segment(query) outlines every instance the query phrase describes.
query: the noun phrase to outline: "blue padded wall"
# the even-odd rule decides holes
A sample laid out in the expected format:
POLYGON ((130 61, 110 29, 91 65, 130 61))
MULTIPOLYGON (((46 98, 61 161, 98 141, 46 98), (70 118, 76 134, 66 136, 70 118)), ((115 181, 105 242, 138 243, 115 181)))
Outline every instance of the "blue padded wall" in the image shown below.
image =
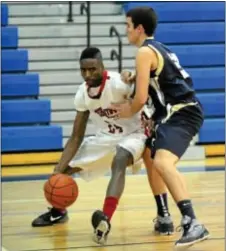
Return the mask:
POLYGON ((2 58, 1 65, 2 73, 15 72, 26 72, 28 69, 28 51, 26 50, 22 50, 22 49, 20 50, 2 50, 2 58))
POLYGON ((174 2, 168 1, 166 2, 127 2, 124 6, 124 11, 126 12, 131 9, 136 7, 145 6, 149 6, 153 8, 156 12, 158 16, 159 22, 186 22, 190 21, 191 22, 214 21, 225 21, 225 13, 224 9, 226 4, 223 2, 174 2))
POLYGON ((18 46, 18 28, 16 27, 10 26, 12 27, 2 27, 1 30, 1 47, 2 49, 6 48, 16 49, 18 46))
POLYGON ((1 4, 1 25, 3 26, 7 26, 8 24, 8 6, 5 4, 1 4))
POLYGON ((220 143, 225 141, 225 120, 224 118, 220 118, 218 119, 206 119, 199 134, 199 142, 202 143, 220 143))
POLYGON ((192 76, 194 84, 194 88, 198 91, 200 91, 205 90, 203 91, 219 90, 224 91, 225 85, 225 71, 224 67, 213 67, 215 68, 211 68, 211 70, 208 68, 186 68, 187 72, 192 76))
POLYGON ((39 94, 39 76, 36 72, 31 74, 3 74, 2 77, 2 87, 1 94, 3 99, 11 97, 12 98, 23 97, 37 97, 39 94))
POLYGON ((203 107, 205 117, 224 117, 225 113, 225 94, 223 93, 199 93, 197 95, 203 107))
POLYGON ((181 24, 175 23, 160 23, 157 28, 155 38, 163 43, 170 44, 187 44, 194 43, 192 44, 201 43, 215 43, 224 42, 224 29, 225 27, 224 22, 218 22, 210 23, 212 22, 205 23, 207 22, 203 22, 201 23, 185 23, 181 24))
POLYGON ((51 126, 35 126, 13 127, 2 127, 2 152, 19 152, 29 151, 52 150, 62 149, 62 127, 53 125, 51 126))
POLYGON ((172 51, 176 53, 179 59, 181 64, 185 67, 199 67, 204 66, 202 67, 209 66, 223 66, 224 64, 225 57, 224 50, 225 48, 223 44, 208 45, 204 44, 206 45, 178 45, 168 46, 172 51))
POLYGON ((48 100, 4 100, 1 105, 2 109, 1 123, 10 125, 17 124, 34 124, 49 123, 51 114, 51 108, 50 101, 48 100))

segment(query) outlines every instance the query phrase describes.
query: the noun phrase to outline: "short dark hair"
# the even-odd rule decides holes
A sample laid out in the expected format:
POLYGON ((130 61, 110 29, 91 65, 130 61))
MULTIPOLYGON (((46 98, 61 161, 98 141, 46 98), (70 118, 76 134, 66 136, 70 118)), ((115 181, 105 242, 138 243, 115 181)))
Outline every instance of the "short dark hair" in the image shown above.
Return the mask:
POLYGON ((102 56, 101 52, 98 48, 94 47, 89 47, 85 49, 82 52, 80 57, 80 61, 84 59, 98 59, 98 60, 102 61, 102 56))
POLYGON ((126 14, 127 17, 131 17, 135 29, 138 25, 142 25, 145 31, 146 35, 151 36, 153 35, 157 26, 157 24, 158 20, 157 15, 154 10, 150 7, 145 6, 143 7, 139 7, 129 10, 126 14))

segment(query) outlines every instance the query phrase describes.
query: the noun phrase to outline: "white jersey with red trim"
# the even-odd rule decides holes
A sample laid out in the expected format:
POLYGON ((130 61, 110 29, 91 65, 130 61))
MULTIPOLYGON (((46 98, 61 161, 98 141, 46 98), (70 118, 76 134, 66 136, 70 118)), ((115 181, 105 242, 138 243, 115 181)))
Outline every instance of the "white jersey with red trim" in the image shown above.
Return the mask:
POLYGON ((120 119, 116 120, 109 117, 115 112, 109 108, 112 103, 122 103, 127 98, 129 98, 133 91, 133 86, 131 86, 122 82, 120 74, 116 72, 105 72, 105 80, 100 87, 102 91, 100 98, 96 99, 90 98, 88 92, 86 83, 83 83, 79 88, 75 96, 74 104, 77 111, 90 111, 90 118, 92 122, 97 128, 97 133, 105 134, 110 136, 122 136, 127 135, 134 132, 143 130, 141 123, 141 112, 139 112, 132 117, 127 119, 120 119))

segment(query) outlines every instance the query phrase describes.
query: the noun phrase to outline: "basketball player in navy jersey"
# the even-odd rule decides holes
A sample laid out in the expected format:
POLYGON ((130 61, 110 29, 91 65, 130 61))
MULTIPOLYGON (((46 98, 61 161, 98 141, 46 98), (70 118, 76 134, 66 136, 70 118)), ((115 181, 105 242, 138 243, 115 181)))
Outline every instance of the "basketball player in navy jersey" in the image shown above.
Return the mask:
POLYGON ((141 7, 130 10, 127 14, 127 34, 129 42, 139 48, 136 57, 136 91, 133 99, 129 102, 118 105, 112 104, 111 108, 119 111, 114 115, 116 120, 119 118, 127 118, 138 112, 146 102, 149 96, 151 98, 156 110, 153 116, 153 120, 155 121, 154 132, 151 137, 147 140, 146 144, 150 151, 150 156, 144 156, 152 159, 152 168, 157 171, 168 188, 178 207, 182 215, 181 225, 183 232, 181 237, 175 244, 177 248, 190 246, 197 242, 207 239, 210 234, 204 225, 200 224, 196 218, 191 201, 188 194, 187 188, 181 174, 176 170, 176 164, 187 149, 191 140, 198 132, 203 122, 203 111, 194 91, 192 80, 188 73, 182 68, 176 55, 164 45, 154 39, 154 33, 157 26, 157 16, 153 9, 148 7, 141 7))
MULTIPOLYGON (((94 240, 99 243, 105 243, 111 228, 111 219, 116 209, 125 185, 126 167, 131 165, 135 167, 137 162, 138 166, 144 150, 146 138, 143 128, 141 126, 141 114, 139 113, 128 119, 117 120, 117 124, 110 116, 112 110, 107 109, 113 101, 118 102, 123 102, 126 96, 130 96, 133 91, 132 87, 122 82, 119 72, 109 72, 105 70, 100 49, 91 47, 85 49, 82 53, 80 59, 81 74, 85 81, 79 88, 75 96, 74 102, 77 113, 75 117, 74 124, 71 136, 68 141, 54 172, 72 174, 76 172, 87 181, 105 171, 109 171, 110 166, 112 171, 111 178, 107 189, 106 196, 102 210, 95 211, 92 216, 92 223, 94 230, 94 240), (99 130, 95 136, 84 138, 85 132, 89 116, 93 123, 99 130)), ((161 196, 157 196, 159 201, 157 205, 159 215, 162 214, 162 218, 158 218, 154 229, 159 233, 165 235, 172 233, 174 229, 173 224, 168 211, 166 192, 161 196)), ((43 227, 66 222, 68 219, 67 211, 54 208, 52 208, 32 221, 32 227, 43 227)), ((152 185, 156 187, 155 180, 153 180, 152 185)), ((158 191, 159 195, 163 191, 158 191)))

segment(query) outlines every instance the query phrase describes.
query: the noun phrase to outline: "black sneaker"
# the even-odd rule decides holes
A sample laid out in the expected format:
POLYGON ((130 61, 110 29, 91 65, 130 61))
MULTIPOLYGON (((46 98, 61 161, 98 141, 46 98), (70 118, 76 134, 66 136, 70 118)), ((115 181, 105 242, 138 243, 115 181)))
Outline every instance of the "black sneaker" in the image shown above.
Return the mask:
POLYGON ((196 243, 199 242, 206 240, 209 236, 209 233, 205 226, 199 223, 196 219, 192 219, 192 218, 188 216, 184 216, 182 219, 180 228, 181 226, 183 233, 181 237, 175 244, 177 250, 183 249, 183 248, 191 246, 196 243))
POLYGON ((154 230, 157 232, 161 235, 172 235, 174 232, 174 227, 173 222, 170 216, 166 216, 162 217, 163 216, 156 216, 158 217, 154 219, 155 224, 154 226, 154 230))
POLYGON ((66 211, 63 213, 54 208, 48 208, 51 209, 47 212, 41 215, 32 222, 32 226, 34 227, 38 227, 51 226, 55 224, 62 223, 66 222, 68 219, 67 211, 66 211))
POLYGON ((98 210, 93 213, 91 221, 94 229, 94 234, 93 239, 96 243, 103 244, 107 241, 107 237, 110 231, 111 227, 111 226, 110 222, 108 218, 102 211, 98 210))

